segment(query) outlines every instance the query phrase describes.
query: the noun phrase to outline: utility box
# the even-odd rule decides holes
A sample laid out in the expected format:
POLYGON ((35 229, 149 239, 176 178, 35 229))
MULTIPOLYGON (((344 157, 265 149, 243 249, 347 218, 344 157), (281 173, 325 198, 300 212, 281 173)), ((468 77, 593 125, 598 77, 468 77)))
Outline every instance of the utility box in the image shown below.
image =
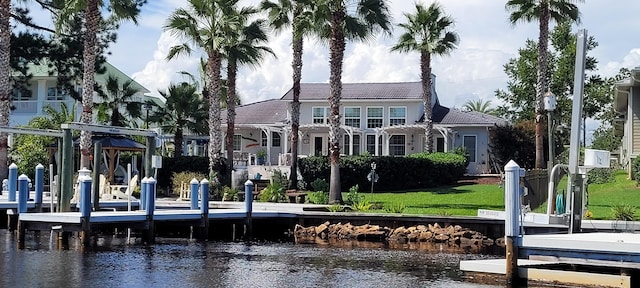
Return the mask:
POLYGON ((152 158, 152 168, 162 168, 162 156, 158 155, 153 155, 152 158))
POLYGON ((590 168, 610 168, 610 152, 605 150, 585 149, 585 155, 584 166, 590 168))

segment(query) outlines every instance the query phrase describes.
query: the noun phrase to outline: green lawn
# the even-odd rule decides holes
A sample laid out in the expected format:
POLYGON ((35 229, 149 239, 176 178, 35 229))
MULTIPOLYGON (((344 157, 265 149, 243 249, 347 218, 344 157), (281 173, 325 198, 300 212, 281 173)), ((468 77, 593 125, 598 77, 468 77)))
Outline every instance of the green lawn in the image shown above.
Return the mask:
MULTIPOLYGON (((503 187, 493 184, 478 184, 474 185, 467 185, 435 188, 429 191, 390 193, 372 193, 362 192, 370 202, 383 204, 403 203, 406 207, 403 213, 410 214, 468 216, 476 216, 478 209, 504 210, 504 202, 503 187)), ((640 188, 636 188, 636 181, 628 180, 625 171, 616 172, 615 182, 604 184, 595 184, 589 185, 589 209, 593 214, 593 219, 612 219, 611 210, 613 206, 624 203, 640 208, 640 188)), ((560 191, 566 188, 566 178, 559 183, 560 191)), ((547 205, 543 204, 540 209, 535 211, 544 213, 547 205)))
POLYGON ((388 193, 366 193, 366 199, 371 202, 384 204, 391 203, 403 203, 406 207, 403 213, 410 214, 445 215, 476 216, 478 209, 504 210, 504 202, 503 189, 495 184, 480 184, 476 185, 468 185, 453 187, 442 187, 434 189, 430 191, 416 192, 388 193))

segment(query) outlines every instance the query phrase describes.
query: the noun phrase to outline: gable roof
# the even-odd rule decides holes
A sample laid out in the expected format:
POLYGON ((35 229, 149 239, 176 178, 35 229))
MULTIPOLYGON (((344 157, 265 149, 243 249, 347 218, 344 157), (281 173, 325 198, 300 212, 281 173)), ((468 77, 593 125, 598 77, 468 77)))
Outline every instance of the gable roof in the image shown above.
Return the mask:
MULTIPOLYGON (((236 107, 236 114, 235 123, 236 125, 247 124, 273 124, 285 122, 287 119, 287 110, 288 102, 278 100, 277 98, 263 101, 247 104, 236 107)), ((221 120, 224 126, 226 124, 227 114, 226 110, 221 110, 221 120)))
MULTIPOLYGON (((421 82, 399 82, 395 83, 343 83, 342 96, 342 100, 391 100, 422 99, 422 89, 421 82)), ((311 100, 327 100, 330 87, 328 83, 301 83, 300 101, 311 100)), ((291 88, 280 100, 293 100, 293 92, 291 88)))
MULTIPOLYGON (((501 118, 475 111, 464 111, 454 108, 450 108, 438 105, 435 105, 432 111, 432 120, 436 123, 443 125, 478 125, 485 126, 502 125, 506 125, 507 121, 501 118)), ((424 115, 423 115, 418 122, 424 121, 424 115)))

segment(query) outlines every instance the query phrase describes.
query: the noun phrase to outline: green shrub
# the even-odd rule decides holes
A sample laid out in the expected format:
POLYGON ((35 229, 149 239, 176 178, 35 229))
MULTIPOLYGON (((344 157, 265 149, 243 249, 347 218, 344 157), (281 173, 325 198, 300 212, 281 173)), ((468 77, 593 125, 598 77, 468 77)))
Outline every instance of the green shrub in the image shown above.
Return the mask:
POLYGON ((613 219, 617 220, 632 221, 634 220, 636 207, 632 205, 624 203, 620 203, 622 204, 614 205, 612 208, 613 219))
POLYGON ((289 182, 288 175, 280 170, 278 169, 274 169, 270 171, 272 175, 271 178, 271 182, 275 182, 276 183, 280 186, 285 188, 289 187, 289 182))
POLYGON ((354 205, 352 204, 360 202, 364 199, 364 195, 358 193, 359 188, 360 187, 356 184, 349 189, 349 191, 346 196, 345 203, 345 204, 350 205, 354 205))
POLYGON ((588 173, 588 184, 603 184, 613 182, 615 179, 615 169, 605 168, 593 168, 595 169, 591 169, 588 173))
POLYGON ((404 204, 405 203, 386 203, 384 207, 384 211, 388 213, 403 213, 406 207, 404 204))
POLYGON ((637 181, 640 185, 640 157, 635 157, 632 163, 632 175, 633 179, 637 181))
MULTIPOLYGON (((426 155, 422 157, 411 155, 407 157, 378 156, 374 157, 368 156, 344 156, 340 158, 340 166, 341 190, 346 191, 350 187, 357 185, 364 191, 371 190, 371 182, 367 181, 367 176, 371 171, 371 165, 374 161, 377 166, 376 172, 379 178, 374 187, 376 191, 404 190, 452 184, 463 176, 466 170, 465 162, 466 160, 463 156, 452 153, 433 153, 429 156, 425 153, 418 153, 426 155)), ((304 179, 330 179, 329 159, 325 157, 306 157, 299 160, 300 171, 304 179)))
POLYGON ((345 207, 341 205, 337 204, 329 206, 328 205, 327 210, 330 212, 343 212, 345 209, 345 207))
POLYGON ((206 178, 206 174, 202 173, 194 172, 180 172, 176 173, 173 173, 172 178, 171 176, 172 189, 172 193, 175 194, 179 194, 181 186, 181 183, 185 183, 189 187, 186 189, 190 189, 190 184, 191 180, 195 178, 196 180, 200 181, 205 178, 206 178))
MULTIPOLYGON (((169 157, 163 158, 163 168, 158 170, 157 182, 158 187, 166 187, 172 185, 172 176, 174 173, 185 172, 197 172, 205 175, 209 175, 209 161, 208 157, 190 156, 181 156, 177 157, 169 157)), ((218 162, 214 166, 214 172, 221 177, 219 178, 223 180, 226 172, 226 158, 218 158, 218 162)))
POLYGON ((329 185, 326 180, 325 180, 321 178, 317 178, 319 179, 315 179, 311 184, 312 190, 315 191, 329 192, 329 185))
POLYGON ((354 202, 351 206, 351 209, 354 211, 358 211, 362 212, 371 210, 372 206, 372 205, 368 200, 364 199, 362 201, 355 203, 354 202))
POLYGON ((329 192, 317 191, 315 192, 309 192, 307 196, 310 203, 315 204, 328 204, 329 200, 329 192))
POLYGON ((259 201, 262 202, 277 202, 275 203, 287 202, 287 198, 285 194, 285 187, 280 184, 276 182, 271 182, 273 183, 268 184, 266 188, 261 191, 259 195, 259 201))
POLYGON ((223 200, 233 201, 237 201, 238 199, 238 189, 235 189, 228 186, 224 186, 223 189, 223 200))

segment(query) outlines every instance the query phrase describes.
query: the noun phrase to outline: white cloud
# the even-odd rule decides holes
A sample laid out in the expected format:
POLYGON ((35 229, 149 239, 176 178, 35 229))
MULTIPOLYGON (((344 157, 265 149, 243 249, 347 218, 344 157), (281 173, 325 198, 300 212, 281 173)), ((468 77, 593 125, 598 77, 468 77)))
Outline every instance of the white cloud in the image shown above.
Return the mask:
POLYGON ((157 47, 153 54, 153 59, 146 64, 142 71, 134 73, 131 77, 150 90, 153 95, 158 95, 158 90, 166 90, 172 81, 181 81, 185 80, 176 72, 183 71, 188 71, 197 76, 199 62, 198 58, 181 56, 170 61, 165 60, 171 46, 181 44, 178 40, 171 36, 166 32, 161 34, 157 43, 157 47))

